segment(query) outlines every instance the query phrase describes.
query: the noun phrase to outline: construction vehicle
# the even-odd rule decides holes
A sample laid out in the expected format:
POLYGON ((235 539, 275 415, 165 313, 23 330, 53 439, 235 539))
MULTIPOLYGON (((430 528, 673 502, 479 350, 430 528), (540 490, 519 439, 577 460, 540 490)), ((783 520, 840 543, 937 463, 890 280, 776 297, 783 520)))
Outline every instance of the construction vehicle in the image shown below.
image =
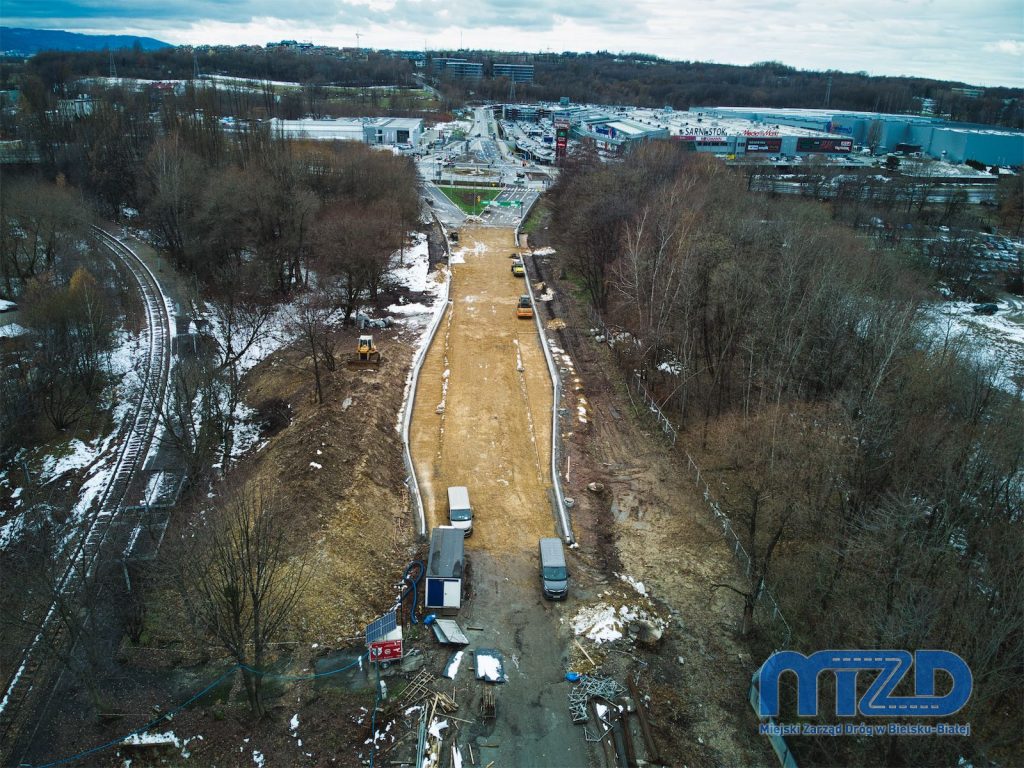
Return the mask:
POLYGON ((520 258, 516 257, 511 265, 511 271, 514 276, 518 277, 524 275, 525 270, 523 261, 520 258))
POLYGON ((533 310, 529 295, 525 294, 520 296, 516 312, 517 317, 529 319, 533 317, 533 310))
POLYGON ((349 358, 349 366, 367 366, 378 365, 381 361, 381 356, 373 341, 373 335, 365 334, 359 336, 356 352, 349 358))

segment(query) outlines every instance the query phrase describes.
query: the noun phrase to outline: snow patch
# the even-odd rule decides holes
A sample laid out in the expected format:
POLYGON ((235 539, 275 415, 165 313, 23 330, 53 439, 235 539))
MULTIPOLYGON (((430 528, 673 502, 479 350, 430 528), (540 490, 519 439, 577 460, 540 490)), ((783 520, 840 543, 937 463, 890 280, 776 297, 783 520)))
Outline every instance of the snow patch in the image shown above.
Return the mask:
POLYGON ((0 327, 0 338, 11 338, 30 333, 30 330, 16 323, 10 323, 0 327))
POLYGON ((647 590, 643 582, 639 581, 632 577, 626 574, 618 574, 618 577, 623 581, 629 584, 642 596, 647 596, 647 590))

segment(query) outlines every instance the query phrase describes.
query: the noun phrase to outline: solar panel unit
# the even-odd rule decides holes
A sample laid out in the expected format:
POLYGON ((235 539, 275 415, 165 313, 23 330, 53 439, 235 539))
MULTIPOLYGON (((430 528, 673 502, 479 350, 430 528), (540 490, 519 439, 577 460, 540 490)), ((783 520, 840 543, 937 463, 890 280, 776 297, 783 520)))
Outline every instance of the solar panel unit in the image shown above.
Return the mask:
POLYGON ((370 623, 366 628, 366 643, 369 644, 385 637, 397 628, 397 614, 395 610, 392 610, 370 623))

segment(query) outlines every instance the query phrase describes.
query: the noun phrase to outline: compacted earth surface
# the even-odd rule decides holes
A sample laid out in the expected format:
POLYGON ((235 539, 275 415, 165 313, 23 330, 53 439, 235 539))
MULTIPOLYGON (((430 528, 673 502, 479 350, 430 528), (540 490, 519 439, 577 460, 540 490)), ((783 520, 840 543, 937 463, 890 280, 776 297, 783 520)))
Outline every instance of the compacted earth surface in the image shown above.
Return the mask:
MULTIPOLYGON (((516 247, 511 229, 464 228, 450 258, 450 300, 420 374, 410 429, 411 454, 424 501, 426 530, 447 523, 446 487, 467 485, 476 515, 473 535, 467 539, 463 602, 455 618, 469 640, 456 667, 450 663, 458 648, 441 645, 422 623, 405 623, 405 660, 378 671, 359 663, 364 625, 396 603, 406 563, 427 558, 408 493, 398 424, 410 366, 428 318, 374 332, 385 358, 379 367, 359 370, 341 366, 326 377, 324 404, 315 402, 308 362, 299 346, 280 349, 245 376, 245 401, 257 415, 271 406, 289 413, 233 471, 237 477, 275 486, 284 495, 300 549, 315 562, 315 573, 274 659, 274 677, 265 680, 269 715, 254 722, 235 674, 148 730, 155 743, 115 747, 79 760, 80 765, 235 765, 413 765, 423 707, 433 732, 425 737, 432 766, 614 766, 616 748, 593 713, 585 724, 571 721, 569 671, 634 683, 648 713, 658 763, 672 766, 771 765, 775 762, 746 700, 750 674, 758 664, 734 632, 742 608, 734 594, 710 585, 736 578, 736 563, 695 486, 683 452, 673 449, 623 384, 608 346, 594 337, 573 296, 573 284, 556 279, 556 256, 516 247), (566 547, 570 576, 569 597, 556 603, 542 598, 538 573, 537 539, 564 534, 552 511, 551 442, 552 386, 541 343, 549 343, 564 390, 559 422, 563 448, 557 468, 571 505, 569 515, 575 544, 566 547), (545 339, 531 319, 516 318, 515 306, 526 285, 510 270, 512 253, 525 255, 545 339), (499 656, 506 680, 498 684, 475 679, 477 652, 499 656)), ((120 737, 196 696, 232 664, 219 648, 190 640, 171 588, 154 576, 145 632, 136 644, 126 638, 100 682, 110 709, 99 721, 82 722, 86 694, 70 693, 60 702, 47 740, 30 757, 35 765, 120 737)), ((653 759, 636 717, 629 717, 632 748, 640 759, 653 759)), ((342 330, 339 349, 353 344, 357 330, 342 330)), ((431 298, 405 296, 410 305, 431 298)))

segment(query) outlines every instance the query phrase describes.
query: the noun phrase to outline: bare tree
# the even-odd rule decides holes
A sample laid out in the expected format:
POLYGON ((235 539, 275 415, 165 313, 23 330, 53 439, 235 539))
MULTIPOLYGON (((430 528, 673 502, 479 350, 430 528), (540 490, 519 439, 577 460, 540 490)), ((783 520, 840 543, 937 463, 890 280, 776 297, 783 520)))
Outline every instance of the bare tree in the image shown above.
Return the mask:
POLYGON ((253 715, 259 718, 266 714, 262 691, 262 680, 270 655, 271 644, 281 634, 309 579, 310 571, 302 557, 292 557, 286 533, 287 525, 281 501, 268 489, 261 487, 238 487, 231 491, 222 507, 207 516, 207 522, 195 535, 178 563, 180 589, 190 617, 196 628, 215 639, 241 667, 246 693, 253 715))
POLYGON ((335 344, 331 328, 331 319, 337 313, 326 296, 313 294, 305 296, 294 304, 290 323, 291 329, 304 345, 306 354, 303 360, 308 360, 314 379, 317 404, 323 404, 323 391, 322 380, 325 372, 334 371, 336 366, 335 344))
POLYGON ((218 373, 203 357, 179 360, 173 367, 160 421, 164 427, 161 439, 176 450, 184 462, 186 473, 193 484, 197 483, 206 475, 212 456, 224 441, 222 432, 225 426, 225 418, 221 411, 220 384, 218 373))

